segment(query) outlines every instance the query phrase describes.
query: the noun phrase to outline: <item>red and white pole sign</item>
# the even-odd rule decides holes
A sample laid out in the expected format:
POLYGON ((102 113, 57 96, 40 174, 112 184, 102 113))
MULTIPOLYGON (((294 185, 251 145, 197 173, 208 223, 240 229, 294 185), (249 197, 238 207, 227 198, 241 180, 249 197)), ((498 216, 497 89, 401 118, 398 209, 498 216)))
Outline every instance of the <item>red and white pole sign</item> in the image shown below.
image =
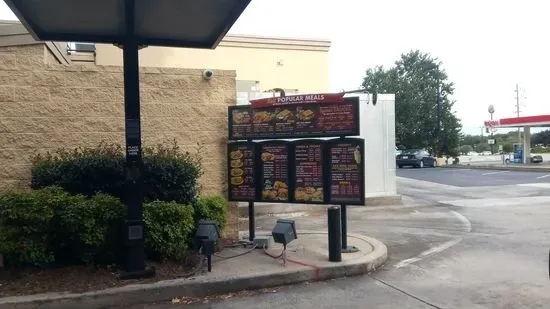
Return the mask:
POLYGON ((315 103, 321 104, 326 103, 343 103, 345 102, 343 93, 331 93, 329 94, 314 94, 294 95, 290 96, 276 97, 253 100, 250 101, 252 108, 260 108, 281 106, 302 104, 315 103))
POLYGON ((489 120, 484 122, 484 126, 488 128, 496 127, 500 126, 500 120, 489 120))

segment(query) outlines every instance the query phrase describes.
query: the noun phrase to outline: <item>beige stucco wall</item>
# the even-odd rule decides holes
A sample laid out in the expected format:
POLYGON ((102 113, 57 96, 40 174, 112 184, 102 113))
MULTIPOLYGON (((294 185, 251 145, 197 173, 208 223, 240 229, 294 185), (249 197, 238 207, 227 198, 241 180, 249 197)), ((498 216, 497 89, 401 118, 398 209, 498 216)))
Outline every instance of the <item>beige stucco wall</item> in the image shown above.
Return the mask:
MULTIPOLYGON (((118 66, 68 65, 52 64, 53 60, 43 44, 25 46, 0 48, 0 191, 28 188, 30 183, 30 160, 33 153, 51 151, 61 147, 96 146, 103 141, 124 144, 124 126, 123 79, 122 68, 118 66)), ((197 143, 204 143, 204 174, 201 180, 204 194, 225 194, 226 178, 227 106, 236 104, 235 71, 215 71, 215 78, 209 81, 202 80, 202 70, 171 68, 143 68, 141 72, 142 132, 143 142, 150 145, 175 139, 184 150, 194 151, 197 143)), ((228 230, 237 230, 234 215, 229 223, 228 230)))
MULTIPOLYGON (((314 47, 310 48, 291 46, 273 46, 265 44, 253 47, 242 44, 234 44, 242 46, 224 46, 223 42, 214 50, 156 47, 148 47, 140 51, 140 65, 150 67, 176 67, 201 69, 216 68, 227 70, 236 70, 238 80, 246 80, 259 81, 262 90, 269 90, 277 87, 287 89, 297 89, 301 92, 327 92, 329 87, 328 70, 328 48, 314 47), (283 61, 282 66, 278 65, 279 60, 283 61)), ((120 65, 122 61, 122 51, 113 45, 97 44, 97 50, 96 63, 100 65, 120 65)))

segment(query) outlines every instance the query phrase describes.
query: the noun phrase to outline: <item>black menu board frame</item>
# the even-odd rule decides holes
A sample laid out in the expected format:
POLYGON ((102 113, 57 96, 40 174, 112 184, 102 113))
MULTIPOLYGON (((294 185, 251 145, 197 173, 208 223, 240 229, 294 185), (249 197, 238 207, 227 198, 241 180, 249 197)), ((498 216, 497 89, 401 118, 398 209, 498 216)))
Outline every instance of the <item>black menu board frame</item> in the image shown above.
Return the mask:
POLYGON ((265 107, 261 108, 261 111, 268 112, 273 112, 270 114, 276 115, 275 111, 287 109, 298 108, 313 110, 319 110, 324 106, 343 104, 350 104, 352 109, 351 113, 354 119, 351 130, 334 130, 319 132, 311 132, 295 130, 284 134, 279 134, 275 132, 269 133, 254 132, 254 111, 259 109, 254 109, 249 105, 228 106, 228 138, 230 141, 243 140, 260 140, 264 139, 315 138, 342 136, 356 136, 360 135, 360 124, 359 97, 348 97, 344 99, 345 103, 310 103, 290 105, 283 107, 279 106, 265 107), (247 117, 240 117, 246 121, 250 121, 250 133, 244 133, 240 135, 236 135, 236 126, 245 126, 245 124, 238 124, 234 121, 234 111, 241 111, 245 113, 247 117))
POLYGON ((293 141, 283 141, 277 140, 273 141, 253 142, 249 141, 235 142, 228 143, 228 167, 227 171, 228 175, 228 197, 229 201, 242 202, 287 203, 297 204, 340 205, 344 204, 349 205, 365 205, 365 146, 364 139, 360 138, 337 138, 328 140, 314 139, 305 139, 293 141), (335 146, 342 143, 347 144, 351 144, 355 147, 359 147, 361 162, 358 167, 359 187, 360 195, 354 200, 345 200, 333 198, 331 192, 331 181, 333 174, 331 163, 330 150, 335 146), (296 200, 297 178, 297 167, 296 148, 301 145, 319 145, 321 148, 321 163, 322 179, 323 201, 312 201, 296 200), (288 196, 287 200, 278 200, 266 199, 262 197, 264 174, 262 155, 262 149, 267 146, 285 146, 287 153, 287 171, 285 176, 287 181, 286 187, 272 189, 287 189, 288 196), (231 180, 231 159, 230 154, 231 150, 241 146, 250 147, 254 150, 253 178, 254 176, 255 195, 255 199, 248 199, 238 198, 233 194, 231 180))
POLYGON ((256 154, 257 162, 256 166, 258 167, 257 189, 258 202, 275 203, 290 203, 294 192, 292 186, 291 172, 290 172, 294 165, 293 147, 292 142, 286 141, 266 141, 257 143, 257 149, 256 154), (286 162, 286 172, 284 176, 286 179, 286 183, 282 183, 278 180, 273 179, 272 188, 265 191, 264 193, 265 185, 265 167, 264 162, 271 161, 276 161, 276 157, 275 153, 273 159, 264 157, 265 153, 262 150, 267 147, 282 147, 286 148, 287 159, 286 162), (281 193, 283 195, 286 188, 287 200, 267 199, 266 200, 265 195, 270 194, 276 194, 276 197, 280 197, 281 193))
POLYGON ((325 181, 325 185, 328 196, 326 204, 365 205, 365 143, 363 138, 340 138, 326 141, 325 154, 325 159, 327 171, 325 181), (331 159, 330 155, 331 149, 340 144, 351 144, 353 148, 359 147, 360 155, 360 161, 358 169, 359 185, 359 199, 355 200, 347 200, 334 198, 332 195, 331 185, 334 172, 331 163, 331 159))
MULTIPOLYGON (((323 205, 327 204, 328 199, 327 186, 327 176, 328 168, 327 170, 326 152, 327 144, 325 140, 317 139, 304 139, 302 140, 297 140, 292 142, 292 153, 293 157, 292 159, 293 163, 291 177, 291 181, 293 194, 292 195, 291 200, 293 204, 316 204, 323 205), (322 195, 322 201, 309 200, 309 201, 300 200, 296 198, 296 195, 299 194, 297 181, 298 179, 297 172, 298 160, 296 154, 296 149, 302 145, 319 145, 321 149, 320 157, 320 167, 322 175, 321 180, 322 184, 321 186, 323 194, 322 195)), ((310 193, 315 195, 315 192, 310 193)))
MULTIPOLYGON (((227 167, 228 191, 228 201, 245 201, 252 202, 258 200, 258 182, 257 184, 258 176, 258 161, 257 157, 258 151, 257 143, 247 141, 241 142, 234 142, 228 143, 227 148, 227 158, 228 162, 227 167), (236 197, 232 188, 233 187, 232 178, 235 176, 231 173, 233 168, 231 163, 234 158, 232 158, 232 152, 239 147, 244 147, 249 148, 253 151, 252 158, 253 162, 252 167, 252 171, 251 176, 253 180, 254 196, 248 199, 236 197)), ((243 167, 242 167, 244 174, 242 175, 246 176, 246 167, 243 161, 243 167)))

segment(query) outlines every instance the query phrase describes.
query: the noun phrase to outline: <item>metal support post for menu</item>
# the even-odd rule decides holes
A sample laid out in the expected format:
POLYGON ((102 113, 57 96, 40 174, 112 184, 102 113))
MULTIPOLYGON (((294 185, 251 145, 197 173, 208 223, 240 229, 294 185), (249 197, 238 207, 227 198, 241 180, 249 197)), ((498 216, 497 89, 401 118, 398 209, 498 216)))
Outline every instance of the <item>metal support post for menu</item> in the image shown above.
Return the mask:
POLYGON ((125 4, 126 18, 126 35, 123 42, 124 90, 126 155, 126 190, 127 216, 125 221, 126 233, 126 261, 125 270, 121 275, 121 279, 129 279, 153 276, 155 272, 153 268, 145 268, 144 235, 142 183, 142 167, 141 144, 139 78, 139 66, 138 43, 134 34, 135 24, 135 5, 134 0, 126 0, 125 4))
MULTIPOLYGON (((249 201, 248 209, 249 225, 249 241, 252 242, 254 241, 255 235, 255 216, 254 201, 249 201)), ((252 140, 248 140, 249 143, 252 143, 252 140)))
POLYGON ((249 241, 252 242, 254 241, 255 235, 255 217, 254 202, 252 201, 250 201, 248 206, 249 226, 249 241))
POLYGON ((342 244, 342 253, 350 253, 357 252, 360 250, 354 246, 348 246, 347 241, 347 206, 343 203, 340 208, 341 210, 341 214, 342 244))

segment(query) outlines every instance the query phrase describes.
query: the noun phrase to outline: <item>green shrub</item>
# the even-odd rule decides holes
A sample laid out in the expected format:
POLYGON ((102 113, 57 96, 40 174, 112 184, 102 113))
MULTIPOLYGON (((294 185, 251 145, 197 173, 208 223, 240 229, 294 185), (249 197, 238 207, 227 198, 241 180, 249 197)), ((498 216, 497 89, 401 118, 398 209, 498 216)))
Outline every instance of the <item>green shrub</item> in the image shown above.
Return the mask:
POLYGON ((124 163, 123 149, 117 145, 110 145, 101 143, 98 148, 77 148, 72 151, 61 149, 57 150, 54 154, 38 155, 33 160, 31 188, 38 189, 50 186, 58 186, 72 194, 82 194, 89 197, 98 192, 101 192, 122 198, 122 192, 124 192, 124 163))
MULTIPOLYGON (((32 172, 32 188, 37 189, 52 186, 58 186, 73 194, 82 194, 89 197, 98 192, 109 194, 119 198, 124 201, 127 197, 125 183, 125 165, 124 148, 114 144, 109 145, 102 143, 96 148, 78 148, 72 151, 60 150, 53 154, 39 155, 34 158, 32 172)), ((200 145, 196 156, 184 151, 183 152, 174 141, 170 146, 159 145, 143 149, 143 193, 145 201, 173 201, 183 204, 193 204, 196 200, 199 189, 198 179, 202 174, 200 154, 200 145)))
POLYGON ((50 204, 44 202, 37 199, 38 192, 30 192, 26 193, 11 193, 0 197, 0 251, 4 256, 7 266, 34 265, 39 265, 49 263, 54 260, 54 256, 49 247, 49 241, 48 234, 50 222, 54 214, 50 204))
POLYGON ((147 256, 151 259, 156 260, 177 260, 183 258, 187 252, 192 239, 195 228, 194 215, 194 211, 192 207, 170 202, 155 201, 144 205, 144 219, 146 227, 146 235, 145 240, 147 256))
POLYGON ((82 195, 71 195, 58 187, 49 187, 28 192, 8 194, 0 198, 0 253, 4 253, 7 266, 42 265, 68 265, 84 263, 111 263, 116 262, 116 256, 120 254, 122 239, 120 232, 125 209, 124 205, 116 198, 103 194, 97 194, 88 199, 82 195))
POLYGON ((532 148, 531 151, 532 154, 549 153, 550 152, 550 148, 542 147, 534 147, 536 148, 532 148))
POLYGON ((222 197, 218 196, 213 196, 211 197, 200 197, 194 205, 195 211, 195 219, 197 223, 201 219, 206 219, 213 220, 218 222, 221 229, 225 226, 228 209, 228 204, 226 200, 222 197))
POLYGON ((54 206, 54 216, 51 226, 52 249, 54 253, 56 263, 64 265, 79 263, 109 264, 116 262, 121 253, 123 238, 122 232, 125 207, 119 199, 105 194, 97 194, 88 199, 81 195, 72 196, 65 192, 66 198, 54 206))

